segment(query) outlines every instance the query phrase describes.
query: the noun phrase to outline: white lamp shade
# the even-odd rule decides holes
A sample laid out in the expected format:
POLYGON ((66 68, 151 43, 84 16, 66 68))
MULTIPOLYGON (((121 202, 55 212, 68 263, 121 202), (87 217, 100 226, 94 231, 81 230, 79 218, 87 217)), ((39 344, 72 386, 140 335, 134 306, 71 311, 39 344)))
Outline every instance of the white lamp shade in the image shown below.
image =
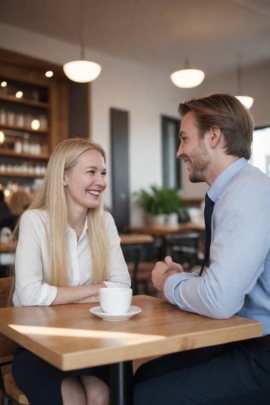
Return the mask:
POLYGON ((92 62, 84 60, 78 60, 76 61, 69 62, 65 64, 64 64, 63 68, 64 72, 69 79, 76 82, 83 83, 90 82, 96 79, 99 75, 101 71, 101 67, 99 64, 92 62))
POLYGON ((253 104, 254 100, 252 97, 246 96, 234 96, 248 109, 250 109, 253 104))
POLYGON ((205 75, 203 71, 196 69, 184 69, 175 72, 171 74, 171 79, 173 83, 174 84, 179 87, 184 88, 190 88, 195 87, 201 84, 204 79, 205 75))

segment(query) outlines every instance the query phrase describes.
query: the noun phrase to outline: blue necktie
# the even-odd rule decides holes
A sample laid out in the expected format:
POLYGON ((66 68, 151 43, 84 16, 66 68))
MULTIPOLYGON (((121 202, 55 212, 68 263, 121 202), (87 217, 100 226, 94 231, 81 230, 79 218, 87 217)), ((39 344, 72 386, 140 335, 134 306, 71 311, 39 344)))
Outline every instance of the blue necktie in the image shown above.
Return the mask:
POLYGON ((205 254, 203 263, 200 271, 200 275, 201 277, 204 267, 204 266, 209 265, 210 246, 211 242, 211 219, 213 211, 214 205, 215 204, 209 197, 207 193, 205 196, 205 207, 204 211, 205 227, 205 254))

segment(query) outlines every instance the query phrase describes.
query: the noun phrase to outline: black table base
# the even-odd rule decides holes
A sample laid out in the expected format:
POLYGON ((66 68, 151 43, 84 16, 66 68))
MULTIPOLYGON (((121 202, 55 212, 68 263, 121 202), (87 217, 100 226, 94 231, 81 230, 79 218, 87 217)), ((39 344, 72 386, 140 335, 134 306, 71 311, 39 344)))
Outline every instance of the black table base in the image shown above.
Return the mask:
POLYGON ((127 361, 125 362, 116 363, 110 365, 110 398, 109 405, 133 405, 133 374, 132 361, 127 361))

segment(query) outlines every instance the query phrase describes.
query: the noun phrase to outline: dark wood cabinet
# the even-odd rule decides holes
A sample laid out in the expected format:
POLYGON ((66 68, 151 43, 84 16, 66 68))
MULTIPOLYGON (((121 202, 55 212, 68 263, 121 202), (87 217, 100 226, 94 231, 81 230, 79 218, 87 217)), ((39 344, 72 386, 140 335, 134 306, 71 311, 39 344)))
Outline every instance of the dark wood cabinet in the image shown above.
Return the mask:
POLYGON ((0 50, 0 179, 0 183, 4 189, 8 183, 27 184, 30 188, 35 186, 36 178, 43 178, 46 168, 47 162, 52 152, 59 142, 67 138, 69 125, 68 118, 68 105, 69 81, 65 77, 60 66, 30 58, 4 50, 0 50), (54 73, 53 77, 47 78, 44 73, 51 69, 54 73))

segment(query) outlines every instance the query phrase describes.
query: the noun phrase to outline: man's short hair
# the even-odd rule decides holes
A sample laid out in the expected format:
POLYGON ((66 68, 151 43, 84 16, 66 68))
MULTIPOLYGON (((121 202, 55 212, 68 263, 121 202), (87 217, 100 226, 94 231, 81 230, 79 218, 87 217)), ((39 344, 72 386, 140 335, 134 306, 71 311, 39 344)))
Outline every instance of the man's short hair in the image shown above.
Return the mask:
POLYGON ((206 97, 191 100, 179 104, 179 112, 182 117, 190 111, 193 115, 200 131, 200 135, 203 139, 204 134, 214 125, 219 127, 225 138, 226 145, 225 154, 246 158, 248 160, 251 156, 251 146, 253 138, 253 133, 254 127, 253 120, 249 111, 236 97, 228 94, 213 94, 206 97))

